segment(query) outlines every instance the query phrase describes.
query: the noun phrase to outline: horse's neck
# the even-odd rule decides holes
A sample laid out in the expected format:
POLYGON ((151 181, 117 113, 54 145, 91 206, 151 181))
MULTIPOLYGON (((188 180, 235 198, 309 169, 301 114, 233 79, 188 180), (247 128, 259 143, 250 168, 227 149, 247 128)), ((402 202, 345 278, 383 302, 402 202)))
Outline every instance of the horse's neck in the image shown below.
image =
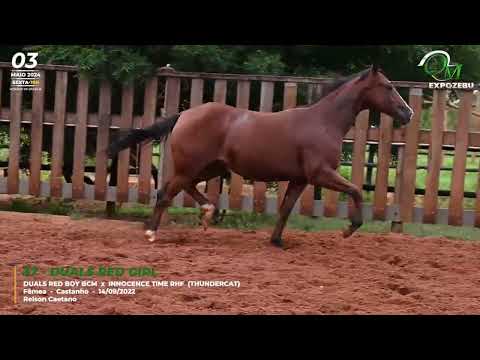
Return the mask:
POLYGON ((351 129, 355 122, 357 116, 363 107, 361 94, 363 89, 359 88, 353 88, 352 86, 346 85, 344 89, 340 89, 329 94, 311 107, 311 110, 314 114, 315 119, 315 113, 318 113, 317 120, 320 115, 324 124, 324 125, 339 131, 338 132, 343 136, 351 129))

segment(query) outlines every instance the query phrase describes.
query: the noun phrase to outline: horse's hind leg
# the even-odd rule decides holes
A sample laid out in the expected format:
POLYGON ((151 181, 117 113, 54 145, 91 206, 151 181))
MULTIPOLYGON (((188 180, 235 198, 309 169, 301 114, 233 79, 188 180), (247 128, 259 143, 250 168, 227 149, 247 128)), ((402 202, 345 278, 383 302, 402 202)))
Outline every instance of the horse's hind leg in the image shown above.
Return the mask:
POLYGON ((350 218, 351 224, 348 228, 343 231, 343 237, 346 238, 350 236, 363 224, 362 205, 363 197, 362 199, 362 194, 358 187, 342 177, 340 174, 333 170, 332 171, 317 177, 322 179, 313 185, 319 185, 328 189, 348 194, 353 199, 354 210, 350 218))
POLYGON ((217 161, 211 163, 202 170, 191 184, 186 189, 187 193, 199 203, 201 208, 201 221, 205 231, 212 220, 217 224, 223 216, 220 217, 220 213, 217 207, 205 196, 197 190, 196 185, 201 182, 209 180, 216 177, 226 177, 229 173, 228 169, 223 162, 217 161))
POLYGON ((208 227, 208 224, 212 219, 215 213, 216 209, 214 205, 209 203, 209 199, 201 193, 200 193, 196 187, 196 183, 190 183, 184 190, 200 205, 201 213, 201 222, 205 231, 208 227))
POLYGON ((307 183, 301 183, 289 182, 282 204, 280 208, 280 214, 274 230, 271 237, 271 243, 276 246, 281 247, 283 246, 282 235, 286 222, 297 200, 305 188, 307 183))
POLYGON ((153 215, 152 216, 151 221, 145 233, 145 237, 151 242, 155 241, 155 233, 160 223, 161 217, 163 213, 171 204, 174 197, 191 182, 191 179, 181 176, 174 176, 168 181, 167 181, 163 188, 157 192, 157 199, 153 215))

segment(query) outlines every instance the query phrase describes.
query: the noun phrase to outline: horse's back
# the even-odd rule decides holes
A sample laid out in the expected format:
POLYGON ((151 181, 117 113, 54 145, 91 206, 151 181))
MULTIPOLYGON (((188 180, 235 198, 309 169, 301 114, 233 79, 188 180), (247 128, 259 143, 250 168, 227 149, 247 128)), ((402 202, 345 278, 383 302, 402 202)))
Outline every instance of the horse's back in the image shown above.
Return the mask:
POLYGON ((231 124, 235 120, 237 109, 227 105, 212 102, 203 104, 185 111, 181 115, 171 134, 171 144, 172 154, 176 170, 183 173, 194 173, 201 170, 210 163, 219 159, 221 154, 224 142, 231 124))
POLYGON ((177 122, 172 132, 172 145, 175 139, 181 142, 187 138, 194 137, 198 140, 198 138, 203 136, 205 140, 212 141, 225 135, 226 132, 238 109, 228 105, 213 102, 209 102, 190 109, 183 112, 177 122))

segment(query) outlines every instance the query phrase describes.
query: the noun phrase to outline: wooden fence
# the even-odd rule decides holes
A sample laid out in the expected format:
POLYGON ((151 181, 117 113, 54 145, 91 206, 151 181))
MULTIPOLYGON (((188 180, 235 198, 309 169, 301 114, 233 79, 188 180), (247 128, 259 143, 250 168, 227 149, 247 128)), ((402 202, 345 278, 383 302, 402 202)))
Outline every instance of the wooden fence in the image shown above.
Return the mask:
MULTIPOLYGON (((254 83, 260 87, 258 111, 273 111, 274 103, 285 109, 297 107, 300 89, 306 96, 307 102, 320 92, 325 79, 304 77, 268 76, 179 72, 167 68, 159 69, 155 77, 148 80, 143 87, 143 113, 134 115, 134 85, 124 85, 121 91, 121 110, 116 114, 112 112, 112 86, 107 80, 100 83, 94 112, 89 111, 92 87, 87 80, 80 78, 76 89, 76 112, 68 112, 66 104, 69 99, 69 80, 78 69, 68 66, 40 65, 35 69, 41 72, 40 91, 31 91, 31 106, 23 106, 22 101, 25 91, 9 91, 9 106, 4 106, 0 95, 0 122, 9 123, 8 178, 0 177, 0 193, 124 202, 154 203, 156 194, 151 180, 152 144, 143 145, 137 184, 129 183, 129 149, 122 151, 119 157, 117 186, 108 186, 108 160, 103 151, 108 145, 112 130, 145 127, 160 119, 161 115, 170 115, 178 112, 182 106, 193 107, 207 101, 226 102, 231 90, 236 93, 234 106, 252 109, 253 95, 251 90, 254 83), (93 186, 84 183, 87 128, 96 128, 96 150, 93 186), (43 126, 53 126, 50 174, 48 181, 41 181, 43 126), (20 137, 22 124, 30 124, 31 150, 29 161, 29 176, 20 174, 20 137), (74 158, 72 184, 64 182, 62 171, 64 147, 74 147, 74 158), (65 127, 75 127, 74 143, 65 143, 64 133, 65 127), (45 93, 54 91, 53 112, 45 108, 45 93), (204 93, 207 82, 213 84, 213 96, 208 100, 204 93), (49 72, 56 77, 52 88, 46 83, 45 76, 49 72)), ((345 136, 344 143, 353 143, 351 167, 351 181, 358 186, 374 192, 371 201, 364 204, 364 219, 392 220, 399 222, 445 223, 480 227, 480 186, 477 185, 473 209, 464 209, 465 181, 467 152, 480 149, 480 132, 472 131, 471 120, 475 101, 472 91, 461 92, 456 131, 445 129, 446 90, 433 90, 432 117, 432 129, 424 129, 420 127, 424 92, 429 91, 426 83, 395 81, 395 86, 408 93, 408 102, 416 113, 408 127, 394 128, 393 118, 382 114, 379 127, 370 127, 368 111, 360 112, 355 126, 345 136), (447 208, 439 207, 439 180, 445 146, 455 148, 450 194, 447 208), (416 184, 418 150, 420 146, 428 147, 428 172, 422 198, 418 198, 416 184), (372 144, 379 146, 374 184, 365 184, 365 172, 369 164, 366 158, 366 148, 372 144), (394 186, 389 183, 392 147, 399 147, 394 186)), ((276 213, 281 199, 286 189, 286 183, 280 182, 273 192, 262 182, 253 182, 250 193, 246 192, 244 178, 233 173, 227 190, 220 188, 219 178, 208 181, 208 196, 222 208, 271 213, 276 213)), ((315 198, 313 186, 308 186, 293 211, 306 215, 346 218, 351 205, 350 201, 342 201, 337 192, 323 191, 321 199, 315 198)), ((168 141, 164 144, 160 164, 159 180, 161 184, 172 168, 168 141)), ((8 75, 10 64, 0 62, 0 89, 9 88, 8 75)), ((182 192, 173 200, 176 206, 197 206, 191 198, 182 192)))

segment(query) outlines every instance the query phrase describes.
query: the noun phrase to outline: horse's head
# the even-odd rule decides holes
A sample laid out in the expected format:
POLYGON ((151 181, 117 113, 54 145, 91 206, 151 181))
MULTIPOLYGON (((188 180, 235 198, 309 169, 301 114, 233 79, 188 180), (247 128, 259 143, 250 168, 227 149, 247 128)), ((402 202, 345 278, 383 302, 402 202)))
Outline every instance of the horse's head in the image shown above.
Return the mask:
POLYGON ((394 118, 399 120, 403 125, 408 123, 411 119, 414 113, 413 111, 403 99, 393 85, 383 73, 379 70, 377 66, 373 65, 367 77, 368 84, 366 89, 364 101, 367 108, 370 108, 387 114, 394 118))

